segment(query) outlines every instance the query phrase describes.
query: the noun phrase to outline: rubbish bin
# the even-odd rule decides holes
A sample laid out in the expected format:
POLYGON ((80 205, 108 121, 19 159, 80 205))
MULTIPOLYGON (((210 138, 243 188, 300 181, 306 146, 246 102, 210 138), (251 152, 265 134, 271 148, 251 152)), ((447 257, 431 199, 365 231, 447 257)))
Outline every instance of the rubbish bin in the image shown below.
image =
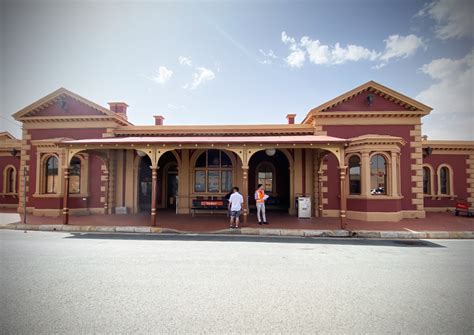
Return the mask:
POLYGON ((298 197, 298 218, 311 218, 311 198, 309 197, 298 197))

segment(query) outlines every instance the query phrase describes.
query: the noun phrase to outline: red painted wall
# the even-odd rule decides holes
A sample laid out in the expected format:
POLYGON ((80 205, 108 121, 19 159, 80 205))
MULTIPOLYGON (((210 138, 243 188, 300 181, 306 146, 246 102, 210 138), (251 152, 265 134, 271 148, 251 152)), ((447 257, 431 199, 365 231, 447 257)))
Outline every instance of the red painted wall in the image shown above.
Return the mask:
MULTIPOLYGON (((439 166, 443 164, 448 164, 453 170, 453 189, 454 193, 457 197, 466 199, 468 196, 467 186, 468 187, 467 181, 468 177, 466 170, 468 167, 466 161, 468 159, 468 155, 433 154, 423 159, 423 164, 429 164, 433 169, 434 175, 432 188, 434 194, 438 194, 438 178, 437 171, 439 166)), ((455 200, 448 198, 433 199, 432 197, 424 197, 424 207, 455 207, 455 200)))
POLYGON ((369 106, 367 100, 367 96, 371 93, 367 92, 364 92, 347 101, 327 110, 326 112, 355 111, 405 111, 405 108, 395 103, 376 95, 372 94, 374 97, 373 103, 369 106))
MULTIPOLYGON (((104 196, 104 192, 101 191, 101 186, 105 186, 105 182, 101 181, 102 172, 101 170, 102 160, 98 157, 93 155, 89 155, 89 184, 88 186, 89 196, 86 201, 82 200, 84 198, 70 197, 70 208, 101 208, 105 205, 100 202, 100 197, 104 196)), ((30 178, 27 206, 39 209, 62 209, 62 198, 37 198, 32 196, 36 191, 36 171, 37 161, 36 147, 32 145, 28 153, 30 156, 30 170, 29 174, 30 178)), ((37 140, 53 138, 60 138, 65 137, 77 139, 94 138, 102 138, 102 134, 106 132, 106 129, 33 129, 28 131, 31 136, 31 140, 37 140)))
MULTIPOLYGON (((407 143, 401 149, 400 163, 401 181, 401 193, 404 199, 398 200, 364 200, 368 203, 365 207, 361 207, 360 201, 355 201, 355 199, 348 199, 347 204, 349 210, 359 211, 367 207, 370 211, 385 212, 397 211, 401 209, 408 210, 413 210, 417 207, 411 204, 411 200, 413 196, 410 189, 416 184, 411 181, 411 176, 416 174, 411 169, 411 164, 415 164, 415 160, 410 158, 410 154, 415 150, 409 146, 411 141, 410 132, 414 127, 410 125, 392 125, 388 126, 380 125, 342 125, 340 126, 324 126, 322 130, 327 131, 327 135, 344 138, 350 138, 368 134, 373 134, 388 135, 402 137, 407 143)), ((328 181, 325 185, 329 188, 326 196, 328 199, 328 204, 324 207, 327 209, 339 209, 339 179, 337 167, 337 161, 333 155, 328 155, 328 181)))
POLYGON ((68 96, 63 99, 64 103, 64 108, 61 101, 57 101, 52 105, 32 115, 33 117, 42 116, 65 116, 72 115, 76 116, 83 115, 104 115, 104 114, 68 96))

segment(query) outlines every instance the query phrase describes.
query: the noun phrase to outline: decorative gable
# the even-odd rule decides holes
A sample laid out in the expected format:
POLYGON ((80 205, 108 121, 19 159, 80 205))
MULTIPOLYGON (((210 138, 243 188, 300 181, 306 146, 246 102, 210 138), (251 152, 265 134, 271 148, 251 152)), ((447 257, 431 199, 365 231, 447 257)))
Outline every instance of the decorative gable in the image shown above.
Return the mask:
POLYGON ((73 120, 79 118, 102 119, 112 120, 121 125, 132 125, 122 115, 99 105, 76 94, 63 88, 61 88, 17 112, 13 116, 16 120, 25 122, 29 120, 68 119, 73 120))
POLYGON ((391 114, 402 116, 414 116, 418 117, 429 114, 432 108, 402 94, 373 81, 370 81, 327 102, 311 110, 302 123, 311 123, 314 118, 334 115, 344 116, 347 112, 353 117, 359 115, 361 116, 368 115, 382 114, 387 116, 391 114))
POLYGON ((375 93, 374 89, 367 89, 354 96, 352 96, 346 100, 327 109, 323 112, 345 112, 368 111, 366 112, 375 111, 410 111, 414 108, 381 92, 375 93))
POLYGON ((31 116, 38 117, 71 116, 102 116, 106 115, 105 113, 100 111, 85 104, 65 94, 49 101, 40 108, 35 109, 27 113, 22 117, 27 117, 31 116))

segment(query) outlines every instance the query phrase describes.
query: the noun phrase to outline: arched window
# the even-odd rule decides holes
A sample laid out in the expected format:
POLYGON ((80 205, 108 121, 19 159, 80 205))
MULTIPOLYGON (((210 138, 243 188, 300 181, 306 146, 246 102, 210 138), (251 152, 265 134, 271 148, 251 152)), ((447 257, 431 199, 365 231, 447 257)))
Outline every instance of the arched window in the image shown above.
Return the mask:
POLYGON ((371 183, 370 190, 371 194, 376 195, 387 195, 387 169, 386 158, 380 154, 376 154, 371 157, 370 161, 370 165, 371 183))
POLYGON ((361 176, 360 157, 356 155, 354 155, 349 158, 348 164, 349 166, 349 193, 354 195, 361 194, 361 176))
POLYGON ((207 150, 200 155, 196 161, 195 168, 195 183, 194 188, 195 192, 208 192, 213 193, 226 192, 230 192, 232 188, 232 163, 230 157, 224 152, 220 150, 207 150))
POLYGON ((69 184, 69 193, 76 194, 80 193, 81 191, 81 160, 77 157, 73 157, 72 161, 71 159, 69 174, 70 175, 69 184))
POLYGON ((431 173, 431 171, 429 167, 425 166, 423 168, 423 193, 426 194, 432 194, 431 173))
POLYGON ((440 194, 445 195, 450 195, 451 193, 451 189, 452 185, 451 184, 451 177, 450 169, 446 166, 442 166, 439 170, 439 190, 440 194))
POLYGON ((12 194, 16 193, 16 170, 14 166, 10 165, 4 168, 4 187, 3 192, 12 194))
POLYGON ((45 187, 45 193, 58 193, 59 176, 58 175, 58 161, 57 157, 53 156, 51 156, 46 160, 45 165, 45 176, 46 174, 45 182, 46 180, 45 187))
POLYGON ((257 168, 257 184, 262 184, 264 187, 266 193, 270 193, 276 192, 274 184, 275 178, 274 172, 274 168, 272 164, 268 162, 262 162, 257 168))

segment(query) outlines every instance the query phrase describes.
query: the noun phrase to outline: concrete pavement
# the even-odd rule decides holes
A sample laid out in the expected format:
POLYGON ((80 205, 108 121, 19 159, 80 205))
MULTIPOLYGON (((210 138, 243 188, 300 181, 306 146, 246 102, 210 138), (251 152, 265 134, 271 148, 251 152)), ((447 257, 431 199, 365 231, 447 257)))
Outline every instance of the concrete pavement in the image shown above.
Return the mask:
POLYGON ((114 234, 83 232, 79 233, 1 230, 0 234, 1 250, 1 305, 0 322, 4 333, 38 334, 59 333, 327 333, 335 334, 364 333, 473 334, 473 240, 398 240, 330 239, 269 236, 114 234))
POLYGON ((74 232, 127 233, 152 234, 224 234, 258 235, 273 236, 325 237, 342 237, 365 238, 409 239, 474 239, 474 231, 414 231, 410 230, 400 231, 356 230, 326 229, 300 229, 263 227, 259 228, 248 227, 244 227, 237 229, 224 229, 212 231, 190 231, 161 227, 127 226, 105 226, 83 225, 71 225, 49 224, 42 225, 30 224, 16 224, 6 224, 0 225, 0 229, 21 230, 57 231, 74 232))

